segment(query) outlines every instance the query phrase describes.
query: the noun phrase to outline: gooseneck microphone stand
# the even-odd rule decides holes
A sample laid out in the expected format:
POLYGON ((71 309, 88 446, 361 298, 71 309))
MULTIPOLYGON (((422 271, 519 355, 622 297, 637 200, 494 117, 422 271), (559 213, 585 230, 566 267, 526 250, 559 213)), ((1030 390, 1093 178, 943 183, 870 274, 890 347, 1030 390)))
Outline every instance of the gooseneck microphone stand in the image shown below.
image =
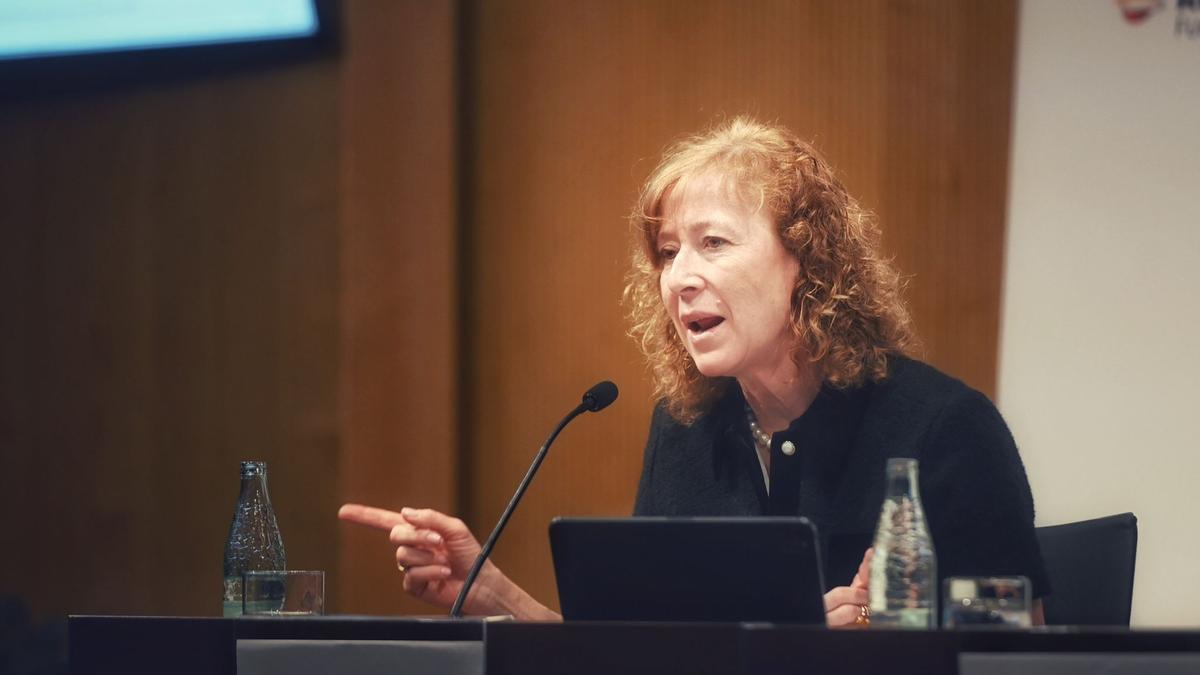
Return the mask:
POLYGON ((608 406, 617 398, 618 388, 610 381, 604 381, 595 385, 584 394, 580 403, 560 421, 536 455, 531 465, 493 530, 483 545, 468 574, 450 612, 450 617, 459 618, 466 598, 478 575, 515 509, 539 468, 552 444, 562 429, 576 417, 584 412, 596 412, 608 406))

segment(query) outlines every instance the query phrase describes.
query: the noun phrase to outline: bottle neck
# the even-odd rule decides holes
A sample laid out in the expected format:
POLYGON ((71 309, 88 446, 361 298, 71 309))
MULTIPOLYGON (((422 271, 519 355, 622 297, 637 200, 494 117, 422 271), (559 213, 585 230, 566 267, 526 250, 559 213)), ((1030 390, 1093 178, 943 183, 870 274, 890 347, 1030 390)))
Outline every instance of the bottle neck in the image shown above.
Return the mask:
POLYGON ((243 476, 241 479, 239 502, 246 503, 251 502, 270 503, 267 487, 265 474, 258 474, 250 476, 243 476))
POLYGON ((888 465, 886 495, 890 498, 908 497, 919 502, 919 489, 918 466, 916 460, 891 460, 888 465))

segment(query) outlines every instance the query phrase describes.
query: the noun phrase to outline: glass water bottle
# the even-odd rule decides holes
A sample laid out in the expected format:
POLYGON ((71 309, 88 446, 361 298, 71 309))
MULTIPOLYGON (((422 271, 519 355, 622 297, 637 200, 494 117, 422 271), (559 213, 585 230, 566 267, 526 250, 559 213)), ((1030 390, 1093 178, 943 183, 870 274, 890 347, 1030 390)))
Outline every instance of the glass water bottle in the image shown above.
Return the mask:
POLYGON ((869 593, 872 625, 897 628, 936 629, 937 599, 937 572, 935 551, 923 509, 918 486, 918 461, 910 458, 891 458, 887 463, 885 495, 874 539, 875 552, 871 564, 869 593))
POLYGON ((267 490, 266 463, 259 461, 241 462, 241 483, 240 492, 225 548, 223 569, 224 579, 223 616, 237 616, 242 614, 242 576, 244 572, 256 570, 286 570, 286 556, 283 543, 267 490))

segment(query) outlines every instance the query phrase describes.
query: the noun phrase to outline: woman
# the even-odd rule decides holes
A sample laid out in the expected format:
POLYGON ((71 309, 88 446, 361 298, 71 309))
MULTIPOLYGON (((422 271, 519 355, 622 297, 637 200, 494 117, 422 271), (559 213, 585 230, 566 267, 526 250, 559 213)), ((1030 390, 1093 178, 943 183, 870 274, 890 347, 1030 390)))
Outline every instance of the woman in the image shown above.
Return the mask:
MULTIPOLYGON (((635 508, 635 515, 805 515, 815 522, 825 541, 827 579, 841 584, 826 593, 827 621, 832 627, 862 623, 866 613, 870 537, 882 502, 884 467, 889 456, 920 459, 922 495, 943 576, 1023 574, 1031 578, 1036 596, 1046 592, 1045 576, 1033 529, 1033 501, 1012 437, 987 397, 903 354, 912 341, 908 316, 900 299, 898 275, 878 253, 878 231, 815 150, 785 130, 739 118, 672 147, 646 183, 633 218, 639 234, 627 291, 635 335, 650 365, 659 404, 653 416, 635 508)), ((433 511, 406 509, 399 513, 346 504, 340 517, 389 530, 408 593, 449 607, 480 546, 461 521, 433 511)), ((533 619, 559 618, 488 563, 467 602, 467 612, 533 619)))

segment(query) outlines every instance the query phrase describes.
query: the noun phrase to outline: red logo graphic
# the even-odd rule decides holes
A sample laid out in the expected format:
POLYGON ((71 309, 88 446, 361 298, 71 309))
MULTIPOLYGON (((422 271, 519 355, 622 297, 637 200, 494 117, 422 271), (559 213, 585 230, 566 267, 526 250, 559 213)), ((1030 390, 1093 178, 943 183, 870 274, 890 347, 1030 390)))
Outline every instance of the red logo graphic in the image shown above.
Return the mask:
POLYGON ((1164 0, 1116 0, 1117 5, 1128 23, 1135 25, 1141 24, 1143 22, 1153 14, 1164 8, 1164 0))

